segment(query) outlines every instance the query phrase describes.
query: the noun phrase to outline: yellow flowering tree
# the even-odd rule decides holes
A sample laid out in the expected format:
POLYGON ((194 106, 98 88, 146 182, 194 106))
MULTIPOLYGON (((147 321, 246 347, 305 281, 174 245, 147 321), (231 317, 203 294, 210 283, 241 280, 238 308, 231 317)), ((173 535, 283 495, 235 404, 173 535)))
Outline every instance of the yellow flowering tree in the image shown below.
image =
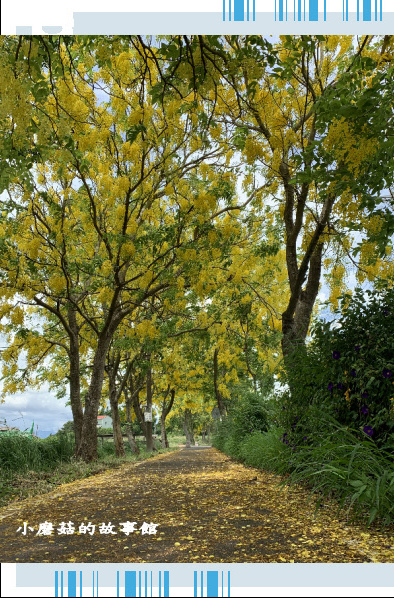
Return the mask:
MULTIPOLYGON (((203 146, 192 118, 175 106, 171 119, 153 104, 148 91, 152 74, 145 71, 137 51, 132 48, 108 56, 106 43, 98 41, 93 52, 86 52, 76 64, 73 57, 84 49, 76 38, 71 48, 60 42, 56 58, 64 68, 55 71, 43 66, 42 79, 47 81, 46 93, 41 96, 29 91, 29 45, 22 44, 18 52, 24 59, 18 73, 8 72, 2 93, 18 94, 9 82, 13 76, 25 83, 18 110, 26 110, 37 131, 27 138, 30 150, 39 151, 41 144, 46 147, 45 162, 36 162, 31 179, 15 176, 7 185, 7 197, 2 198, 1 242, 2 302, 6 313, 16 319, 21 301, 56 319, 66 335, 65 349, 70 360, 71 405, 76 423, 77 454, 87 460, 97 458, 96 422, 108 349, 118 327, 126 316, 130 316, 151 297, 164 295, 174 286, 181 291, 184 282, 198 270, 196 242, 206 236, 201 224, 205 219, 211 223, 219 209, 220 189, 210 193, 196 191, 192 175, 205 177, 208 187, 222 150, 218 145, 203 146), (90 351, 90 382, 82 409, 79 387, 80 351, 81 338, 86 338, 90 351), (211 160, 210 166, 199 171, 204 160, 211 160)), ((7 105, 5 118, 10 126, 14 121, 14 105, 7 105)))
MULTIPOLYGON (((207 126, 217 134, 226 136, 233 161, 240 153, 245 167, 240 173, 246 187, 255 185, 258 175, 266 183, 247 209, 257 214, 263 204, 274 204, 285 247, 289 295, 288 302, 282 314, 282 349, 285 359, 305 341, 324 268, 333 268, 331 297, 334 303, 344 284, 345 265, 353 259, 351 252, 356 243, 349 230, 367 230, 372 225, 361 197, 360 185, 355 189, 355 181, 362 180, 372 186, 383 172, 380 183, 390 178, 391 159, 386 146, 377 154, 379 127, 385 131, 378 107, 381 96, 385 98, 384 118, 390 118, 390 79, 393 41, 390 35, 380 39, 365 35, 356 41, 352 36, 282 36, 274 45, 261 36, 235 36, 167 36, 159 51, 147 43, 144 48, 146 60, 155 59, 161 65, 161 79, 155 87, 155 93, 162 101, 166 96, 183 97, 192 88, 197 96, 204 99, 207 126), (356 122, 360 115, 371 111, 376 105, 373 128, 369 124, 369 114, 365 123, 356 122), (378 167, 372 180, 369 175, 371 162, 378 167), (383 169, 379 167, 382 158, 388 162, 383 169), (357 103, 358 112, 352 110, 352 103, 357 103)), ((360 266, 364 269, 369 258, 370 277, 378 257, 369 244, 363 247, 360 266)), ((380 202, 375 193, 373 208, 380 202)))

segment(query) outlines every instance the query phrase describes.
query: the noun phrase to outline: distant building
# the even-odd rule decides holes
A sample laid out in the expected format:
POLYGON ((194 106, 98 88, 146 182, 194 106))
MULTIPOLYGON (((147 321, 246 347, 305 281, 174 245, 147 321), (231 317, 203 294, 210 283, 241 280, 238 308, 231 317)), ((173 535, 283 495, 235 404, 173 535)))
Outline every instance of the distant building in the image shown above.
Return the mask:
POLYGON ((104 415, 106 416, 97 416, 97 426, 103 428, 112 428, 113 424, 112 422, 112 418, 110 416, 104 415))
POLYGON ((30 431, 28 430, 21 431, 19 428, 10 426, 7 425, 6 420, 1 420, 0 423, 0 435, 19 435, 31 437, 38 437, 33 434, 34 425, 34 421, 32 424, 30 431))
POLYGON ((6 425, 0 425, 0 433, 3 432, 9 432, 11 431, 16 432, 20 432, 19 428, 15 427, 11 427, 6 425))

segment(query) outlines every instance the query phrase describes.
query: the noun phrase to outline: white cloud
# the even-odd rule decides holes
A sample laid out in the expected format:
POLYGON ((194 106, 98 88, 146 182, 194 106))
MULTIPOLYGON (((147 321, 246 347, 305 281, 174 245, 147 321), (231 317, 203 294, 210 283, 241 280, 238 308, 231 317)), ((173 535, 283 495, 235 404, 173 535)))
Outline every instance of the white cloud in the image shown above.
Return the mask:
POLYGON ((72 419, 71 407, 65 405, 66 399, 57 399, 46 389, 38 391, 27 391, 21 395, 16 395, 6 398, 4 403, 0 404, 0 419, 5 419, 8 425, 14 426, 23 430, 30 427, 34 420, 34 431, 38 428, 39 431, 47 431, 53 433, 57 432, 63 425, 67 421, 72 419))

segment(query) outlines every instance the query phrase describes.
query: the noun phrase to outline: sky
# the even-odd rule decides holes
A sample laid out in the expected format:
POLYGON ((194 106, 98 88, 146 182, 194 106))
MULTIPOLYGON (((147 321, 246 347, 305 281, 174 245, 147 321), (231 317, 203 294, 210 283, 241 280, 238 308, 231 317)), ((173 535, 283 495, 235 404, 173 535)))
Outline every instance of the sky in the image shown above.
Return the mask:
POLYGON ((29 429, 34 421, 34 433, 39 436, 57 432, 62 427, 64 423, 72 419, 71 406, 66 407, 66 398, 62 399, 56 399, 53 393, 50 393, 46 387, 40 390, 29 390, 6 398, 5 402, 0 405, 0 420, 6 420, 7 425, 18 428, 21 430, 29 429))

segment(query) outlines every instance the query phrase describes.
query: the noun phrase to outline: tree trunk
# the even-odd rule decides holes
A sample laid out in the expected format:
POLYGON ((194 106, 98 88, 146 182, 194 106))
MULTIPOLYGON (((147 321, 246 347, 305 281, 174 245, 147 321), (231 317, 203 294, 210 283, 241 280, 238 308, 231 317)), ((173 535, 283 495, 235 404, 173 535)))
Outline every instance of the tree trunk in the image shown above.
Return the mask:
POLYGON ((98 459, 97 450, 97 417, 100 401, 104 376, 106 356, 111 338, 107 338, 100 339, 94 357, 90 384, 85 402, 85 409, 82 430, 82 439, 77 454, 77 456, 82 458, 85 462, 90 462, 98 459))
MULTIPOLYGON (((119 375, 119 369, 121 361, 121 352, 113 348, 108 351, 107 358, 107 371, 109 382, 109 394, 111 409, 113 420, 113 428, 115 451, 117 457, 121 457, 125 456, 125 452, 123 442, 123 437, 119 413, 119 401, 123 393, 128 397, 127 386, 128 380, 132 385, 132 379, 131 372, 135 358, 130 360, 127 352, 126 356, 128 360, 125 372, 119 375)), ((129 422, 131 423, 131 410, 130 400, 128 400, 129 412, 129 422)), ((128 437, 130 443, 130 433, 134 441, 131 428, 128 431, 128 437)), ((136 445, 133 447, 131 443, 133 452, 136 452, 136 445)))
POLYGON ((288 306, 286 310, 282 315, 282 330, 283 334, 281 344, 285 367, 291 384, 292 373, 297 362, 305 350, 305 342, 316 298, 319 290, 323 245, 322 243, 317 246, 310 260, 309 271, 307 282, 305 289, 299 288, 295 288, 290 298, 288 306))
POLYGON ((70 342, 69 363, 70 402, 73 416, 75 443, 75 453, 76 455, 82 438, 83 412, 80 391, 80 364, 79 341, 79 331, 74 308, 69 304, 68 310, 69 338, 70 342))
POLYGON ((132 429, 131 406, 131 397, 126 389, 125 392, 126 417, 127 422, 126 427, 126 432, 128 439, 129 444, 133 454, 140 455, 140 450, 136 442, 132 429))
POLYGON ((137 420, 142 430, 145 437, 146 439, 146 423, 144 420, 144 415, 141 409, 140 403, 139 400, 138 391, 133 393, 131 385, 130 389, 132 393, 131 398, 132 403, 137 420))
MULTIPOLYGON (((315 301, 318 293, 321 275, 322 263, 322 255, 324 243, 323 235, 335 201, 335 196, 326 196, 313 232, 301 260, 298 254, 298 245, 302 231, 304 215, 310 184, 304 181, 297 193, 297 202, 295 202, 295 188, 291 182, 291 175, 288 165, 287 156, 284 156, 280 165, 279 171, 282 178, 285 192, 285 200, 284 219, 286 231, 286 260, 289 284, 291 293, 288 305, 282 316, 282 350, 285 367, 289 377, 290 385, 292 376, 299 354, 305 350, 305 342, 315 301)), ((315 136, 315 130, 313 126, 309 135, 308 143, 312 143, 315 136)), ((306 162, 306 166, 310 166, 310 162, 306 162)))
POLYGON ((224 417, 226 414, 226 408, 222 397, 219 388, 218 379, 219 375, 218 366, 218 357, 219 349, 216 348, 214 351, 214 387, 215 395, 221 417, 224 417))
POLYGON ((113 423, 113 432, 115 452, 116 457, 125 457, 125 452, 123 442, 123 436, 121 426, 120 416, 119 415, 118 400, 116 388, 112 374, 109 379, 109 394, 111 410, 112 417, 113 423))
POLYGON ((171 396, 170 400, 168 404, 166 404, 166 398, 168 394, 169 390, 169 385, 166 394, 163 400, 162 410, 160 419, 161 427, 161 444, 162 448, 169 448, 169 445, 165 426, 165 422, 166 418, 170 411, 173 405, 175 395, 175 391, 173 388, 171 391, 171 396))
POLYGON ((169 448, 169 445, 166 431, 165 424, 165 419, 162 414, 160 419, 161 427, 161 447, 164 448, 169 448))
POLYGON ((75 447, 75 453, 77 454, 82 438, 83 414, 80 392, 80 362, 78 337, 76 338, 70 338, 70 351, 69 358, 70 376, 69 380, 70 384, 70 401, 72 412, 74 425, 75 447))
POLYGON ((127 423, 126 426, 126 432, 130 448, 131 448, 133 454, 138 455, 140 454, 140 450, 136 442, 132 429, 132 423, 127 423))
MULTIPOLYGON (((132 403, 137 420, 141 428, 146 440, 147 440, 147 426, 148 422, 146 422, 144 416, 144 412, 142 411, 138 395, 143 386, 139 387, 136 393, 132 391, 133 386, 132 383, 129 387, 132 393, 132 403)), ((153 451, 157 450, 156 444, 153 435, 153 422, 149 422, 151 423, 151 429, 152 449, 153 451)), ((146 378, 145 385, 148 383, 146 378)))
MULTIPOLYGON (((149 364, 147 375, 146 389, 147 403, 147 411, 151 413, 152 411, 152 374, 151 365, 149 364)), ((145 431, 146 441, 146 448, 147 452, 151 452, 154 450, 153 437, 153 421, 145 421, 145 427, 146 433, 145 431)))
POLYGON ((190 447, 195 442, 194 437, 192 423, 192 415, 190 409, 185 409, 184 412, 183 425, 184 431, 186 438, 186 447, 190 447))

